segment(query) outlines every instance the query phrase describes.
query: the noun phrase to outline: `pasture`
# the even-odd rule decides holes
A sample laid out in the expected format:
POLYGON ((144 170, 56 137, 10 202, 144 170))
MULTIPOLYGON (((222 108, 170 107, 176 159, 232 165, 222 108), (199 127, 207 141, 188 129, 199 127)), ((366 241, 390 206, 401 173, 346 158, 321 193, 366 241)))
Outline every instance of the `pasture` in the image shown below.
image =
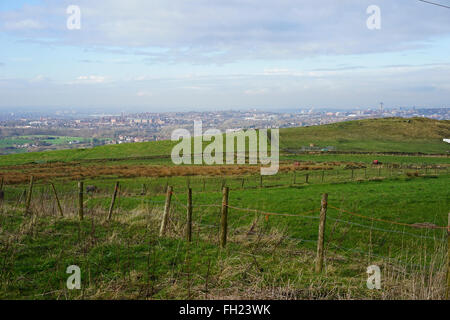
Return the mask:
POLYGON ((101 146, 93 148, 0 156, 0 299, 367 299, 443 299, 447 288, 448 252, 448 216, 450 209, 448 144, 441 142, 449 133, 448 121, 394 118, 350 122, 314 127, 283 129, 280 133, 281 154, 279 173, 273 176, 260 176, 260 165, 173 165, 169 154, 176 142, 168 141, 101 146), (81 268, 81 290, 68 290, 66 268, 75 264, 81 268), (367 267, 375 264, 381 268, 381 290, 367 289, 367 267), (324 221, 323 270, 317 272, 319 233, 319 222, 324 221), (336 146, 335 152, 298 152, 304 145, 336 146), (229 188, 228 198, 223 195, 223 188, 229 188), (192 207, 188 196, 189 188, 192 192, 192 207), (320 202, 328 194, 326 205, 320 202), (192 208, 192 221, 187 218, 192 208), (113 189, 118 182, 117 194, 113 189))
POLYGON ((26 185, 6 185, 0 225, 2 232, 2 272, 0 298, 62 299, 132 298, 137 299, 273 298, 277 299, 378 298, 442 298, 445 287, 446 229, 421 226, 447 226, 449 198, 447 169, 389 169, 362 168, 350 169, 319 171, 289 171, 261 181, 258 175, 215 177, 196 176, 90 179, 85 179, 85 185, 97 185, 99 192, 84 195, 84 220, 78 220, 77 182, 55 182, 65 217, 60 217, 49 184, 37 181, 34 187, 30 215, 24 213, 25 198, 22 193, 26 185), (320 203, 322 193, 329 193, 325 241, 325 269, 320 275, 314 272, 320 203), (219 247, 220 210, 223 186, 229 186, 228 241, 226 248, 219 247), (70 291, 65 286, 65 268, 73 263, 83 270, 83 291, 70 291), (374 263, 383 269, 383 290, 373 291, 366 288, 366 268, 374 263), (167 234, 160 238, 159 231, 165 199, 165 189, 169 185, 174 187, 167 234), (193 190, 193 220, 192 243, 185 240, 187 193, 188 186, 193 190), (111 221, 106 219, 115 180, 121 183, 111 221))

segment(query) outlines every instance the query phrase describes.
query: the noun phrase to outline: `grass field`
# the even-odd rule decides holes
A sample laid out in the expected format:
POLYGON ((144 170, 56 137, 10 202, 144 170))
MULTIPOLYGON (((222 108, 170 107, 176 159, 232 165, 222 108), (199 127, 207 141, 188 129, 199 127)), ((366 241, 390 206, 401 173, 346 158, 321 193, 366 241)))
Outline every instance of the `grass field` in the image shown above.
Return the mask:
MULTIPOLYGON (((414 153, 433 154, 448 154, 449 145, 441 140, 450 136, 450 121, 441 121, 418 118, 410 119, 391 118, 387 119, 376 119, 344 122, 329 125, 280 129, 280 145, 281 151, 291 150, 296 152, 303 146, 314 144, 321 146, 335 146, 337 151, 414 153)), ((151 142, 101 146, 93 148, 42 152, 36 157, 35 153, 30 153, 0 156, 0 166, 14 165, 32 163, 83 161, 90 160, 110 160, 135 161, 138 157, 143 161, 150 161, 155 162, 155 158, 167 157, 157 161, 162 164, 170 164, 169 156, 173 147, 178 142, 166 141, 155 141, 151 142)))
MULTIPOLYGON (((91 138, 64 136, 33 135, 27 136, 19 136, 0 138, 0 153, 5 154, 17 154, 26 153, 29 147, 19 147, 27 144, 31 146, 32 145, 39 145, 36 147, 41 148, 45 146, 45 148, 65 148, 69 149, 80 144, 86 145, 92 142, 91 138)), ((99 139, 105 141, 109 139, 99 139)))
POLYGON ((399 118, 363 120, 337 123, 329 125, 293 128, 284 129, 280 141, 282 149, 298 150, 303 146, 308 146, 311 142, 323 147, 332 146, 341 151, 398 152, 396 153, 406 152, 413 153, 417 152, 426 153, 446 153, 449 149, 448 144, 442 141, 442 139, 450 136, 450 121, 439 121, 422 118, 405 119, 399 118))
MULTIPOLYGON (((189 180, 194 192, 194 241, 189 246, 184 240, 186 189, 186 178, 123 180, 113 221, 107 222, 105 218, 114 181, 85 181, 99 185, 101 193, 87 197, 85 221, 77 222, 76 185, 57 185, 66 217, 60 219, 47 185, 35 186, 34 217, 23 215, 23 205, 15 200, 20 193, 10 192, 1 216, 3 259, 1 298, 69 299, 92 298, 197 298, 249 297, 250 292, 258 291, 261 298, 440 298, 443 292, 445 256, 444 230, 414 228, 360 218, 347 213, 354 212, 373 218, 410 224, 427 223, 439 226, 446 225, 450 195, 447 189, 449 175, 445 174, 414 177, 404 174, 383 180, 344 181, 347 171, 329 183, 321 181, 321 175, 312 176, 309 185, 301 181, 294 185, 278 186, 259 188, 257 177, 247 176, 243 189, 240 179, 230 177, 225 183, 231 187, 230 206, 291 215, 265 218, 265 214, 229 208, 229 242, 226 250, 218 248, 218 227, 221 197, 221 181, 211 177, 203 186, 203 179, 189 180), (326 274, 316 275, 313 271, 320 201, 322 192, 329 193, 327 232, 326 274), (165 187, 168 183, 175 186, 170 229, 167 237, 158 237, 165 187), (386 290, 375 293, 365 288, 365 268, 371 264, 381 265, 390 278, 385 280, 386 290), (77 264, 86 272, 87 287, 75 293, 64 288, 65 266, 77 264), (413 289, 406 284, 420 285, 419 281, 429 281, 420 288, 413 289), (144 181, 148 184, 146 194, 142 196, 140 187, 144 181), (210 283, 205 284, 207 273, 210 283)), ((287 175, 276 182, 289 184, 291 176, 287 175)))
MULTIPOLYGON (((169 153, 173 142, 133 144, 0 157, 4 198, 0 210, 0 299, 207 299, 221 298, 274 299, 442 299, 445 293, 447 265, 447 226, 450 207, 448 155, 418 155, 424 143, 428 145, 423 153, 445 153, 448 149, 437 141, 437 135, 448 132, 448 122, 433 122, 429 129, 423 128, 412 134, 407 127, 391 133, 386 129, 379 137, 396 142, 399 152, 411 152, 415 154, 282 154, 279 174, 261 178, 258 166, 173 166, 167 158, 152 157, 169 153), (321 200, 323 193, 328 193, 324 270, 320 273, 314 272, 321 200), (218 244, 223 185, 230 188, 228 214, 228 242, 224 249, 218 244), (192 242, 185 241, 187 188, 193 189, 193 223, 192 242), (377 264, 382 270, 382 290, 370 290, 366 288, 367 268, 377 264), (174 188, 167 231, 164 236, 159 236, 167 185, 174 188), (82 290, 68 290, 66 267, 76 265, 82 269, 82 290), (98 191, 84 195, 84 219, 79 221, 77 180, 97 187, 98 191), (35 178, 31 200, 31 214, 25 214, 27 182, 32 174, 35 178), (106 220, 116 180, 120 186, 111 220, 106 220), (50 182, 54 182, 65 217, 60 217, 50 182), (375 157, 384 164, 370 165, 375 157)), ((350 129, 333 124, 327 129, 306 128, 290 129, 282 145, 293 148, 319 136, 318 145, 328 134, 294 135, 293 131, 338 130, 344 136, 362 139, 370 130, 350 129)), ((383 141, 376 145, 364 139, 364 150, 372 152, 392 152, 383 141)), ((413 119, 413 126, 429 125, 428 120, 413 119)), ((347 145, 351 150, 360 151, 356 141, 347 145)), ((362 125, 372 126, 376 121, 371 120, 362 125)))

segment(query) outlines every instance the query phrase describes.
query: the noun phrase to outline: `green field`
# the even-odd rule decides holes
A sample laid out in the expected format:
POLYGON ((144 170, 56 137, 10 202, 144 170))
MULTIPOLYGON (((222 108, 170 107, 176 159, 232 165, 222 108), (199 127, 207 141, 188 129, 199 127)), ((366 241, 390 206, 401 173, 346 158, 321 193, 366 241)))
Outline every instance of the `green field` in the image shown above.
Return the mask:
MULTIPOLYGON (((93 142, 91 138, 64 136, 33 135, 27 136, 19 136, 0 138, 0 153, 7 154, 26 153, 28 148, 20 146, 29 145, 36 145, 36 148, 43 147, 50 148, 48 147, 59 148, 72 148, 75 146, 88 144, 93 142)), ((99 141, 105 141, 109 139, 99 139, 99 141)))
MULTIPOLYGON (((280 129, 280 146, 281 152, 291 151, 296 152, 300 150, 302 146, 313 144, 323 147, 330 146, 336 147, 336 151, 381 153, 385 152, 403 153, 442 154, 447 155, 450 150, 449 144, 441 140, 450 136, 450 121, 440 121, 420 118, 408 119, 388 118, 390 119, 376 119, 344 122, 329 125, 280 129)), ((167 158, 159 161, 164 164, 170 163, 169 157, 173 147, 178 142, 166 141, 156 141, 150 142, 103 146, 92 148, 40 152, 38 157, 31 153, 0 156, 0 166, 18 164, 31 163, 35 161, 43 162, 66 161, 78 161, 100 159, 120 159, 124 160, 136 158, 151 158, 165 156, 167 158)), ((345 155, 350 158, 355 155, 345 155)), ((356 159, 362 156, 357 154, 356 159)))
POLYGON ((287 149, 298 150, 303 146, 307 146, 312 143, 323 147, 330 146, 334 146, 339 151, 381 152, 412 153, 441 153, 445 154, 449 149, 449 145, 441 140, 450 136, 450 121, 439 121, 423 118, 404 119, 400 118, 390 118, 386 119, 381 119, 363 120, 344 122, 327 125, 284 129, 280 139, 281 149, 287 149))
MULTIPOLYGON (((274 176, 263 177, 248 173, 237 175, 187 175, 126 178, 119 169, 101 177, 84 177, 84 185, 98 187, 95 193, 84 193, 84 218, 79 220, 79 192, 76 181, 65 176, 53 180, 63 212, 62 218, 48 179, 38 179, 32 189, 29 214, 25 214, 27 183, 3 184, 4 199, 0 208, 0 298, 5 299, 256 299, 443 299, 446 285, 447 259, 447 226, 450 201, 447 146, 437 140, 448 134, 448 123, 417 119, 399 124, 397 118, 314 127, 282 130, 281 141, 283 148, 291 149, 312 143, 335 146, 355 153, 282 154, 281 161, 290 166, 297 160, 301 169, 283 171, 274 176), (320 207, 323 193, 328 194, 328 207, 326 215, 324 269, 319 274, 315 269, 320 207), (222 200, 222 189, 229 186, 227 245, 222 249, 219 242, 222 200), (379 265, 382 273, 382 290, 370 290, 366 287, 367 269, 371 265, 379 265), (66 267, 76 265, 82 269, 82 290, 68 290, 66 267), (185 240, 188 187, 193 191, 193 218, 192 243, 185 240), (159 236, 168 185, 174 188, 166 234, 159 236), (115 182, 121 183, 111 219, 107 220, 115 182), (369 128, 376 124, 379 130, 377 143, 363 137, 373 135, 369 128), (375 158, 382 161, 382 165, 370 165, 375 158), (337 136, 349 141, 339 142, 337 136)), ((87 167, 95 165, 126 167, 149 165, 163 169, 172 165, 169 159, 156 157, 170 153, 173 142, 161 142, 118 145, 85 149, 15 155, 0 157, 1 173, 18 174, 32 169, 36 173, 57 168, 45 164, 50 161, 68 162, 68 166, 87 167), (26 168, 11 165, 30 163, 26 168)))
MULTIPOLYGON (((187 246, 184 237, 187 178, 153 179, 121 179, 121 189, 112 222, 105 221, 115 180, 92 180, 100 189, 100 194, 86 197, 84 222, 77 222, 76 184, 56 184, 66 218, 59 218, 49 186, 43 184, 35 185, 34 218, 24 215, 18 186, 6 188, 8 196, 1 217, 3 252, 2 286, 0 298, 62 299, 105 298, 150 298, 154 299, 205 298, 205 274, 210 275, 209 294, 217 298, 233 293, 245 298, 247 287, 261 290, 261 297, 266 297, 268 290, 277 289, 281 293, 288 288, 296 293, 295 298, 343 298, 345 292, 355 298, 394 298, 399 283, 390 278, 383 293, 375 293, 365 289, 365 268, 371 264, 383 265, 383 270, 400 269, 406 274, 400 281, 415 281, 432 270, 431 276, 440 279, 445 260, 444 230, 412 228, 350 215, 347 211, 378 219, 409 224, 430 223, 439 226, 446 225, 450 199, 448 188, 449 174, 443 173, 412 178, 404 174, 382 180, 361 180, 362 171, 357 173, 356 181, 350 180, 346 170, 336 176, 329 172, 322 184, 320 173, 313 174, 306 185, 299 174, 297 184, 290 186, 292 176, 287 175, 265 181, 261 189, 257 177, 246 177, 243 189, 239 178, 229 178, 224 181, 230 188, 229 206, 260 211, 260 213, 229 208, 229 241, 226 251, 218 247, 218 237, 222 181, 216 178, 192 179, 188 181, 193 190, 194 218, 193 244, 187 246), (329 195, 326 235, 326 274, 316 275, 313 269, 318 226, 318 212, 321 196, 326 191, 329 195), (75 264, 88 271, 88 283, 82 292, 71 292, 64 287, 65 266, 75 264), (164 189, 167 184, 175 186, 169 232, 165 238, 157 237, 164 200, 164 189), (282 214, 265 220, 265 212, 282 214), (144 196, 141 192, 141 183, 148 184, 144 196), (257 277, 257 287, 247 281, 257 277), (309 292, 297 291, 312 285, 309 292), (231 268, 225 276, 223 268, 231 268), (327 290, 334 293, 326 295, 327 290)), ((399 298, 422 297, 423 292, 412 292, 406 287, 399 298)), ((440 297, 443 289, 426 287, 422 290, 436 290, 434 298, 440 297)))

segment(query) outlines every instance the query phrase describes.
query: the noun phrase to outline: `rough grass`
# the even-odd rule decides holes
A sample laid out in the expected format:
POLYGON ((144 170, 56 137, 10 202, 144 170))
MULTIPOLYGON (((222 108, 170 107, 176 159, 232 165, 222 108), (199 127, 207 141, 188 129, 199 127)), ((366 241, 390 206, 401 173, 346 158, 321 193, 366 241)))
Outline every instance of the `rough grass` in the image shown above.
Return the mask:
POLYGON ((388 118, 386 119, 376 119, 351 121, 319 126, 292 128, 284 129, 280 139, 280 144, 282 149, 287 149, 298 150, 303 146, 307 146, 311 143, 321 146, 335 146, 338 151, 368 151, 372 152, 445 153, 449 151, 449 145, 441 140, 450 136, 450 120, 439 121, 423 118, 404 119, 402 118, 388 118))
MULTIPOLYGON (((23 215, 23 204, 7 201, 0 212, 1 270, 0 297, 16 299, 219 299, 226 298, 249 299, 441 299, 444 291, 446 247, 442 240, 443 230, 408 228, 381 223, 347 215, 330 207, 327 215, 325 272, 320 275, 314 273, 315 246, 314 241, 317 237, 317 220, 299 217, 271 216, 267 221, 263 215, 229 209, 229 241, 226 249, 218 248, 218 207, 201 207, 202 204, 220 204, 221 192, 194 193, 194 219, 193 242, 189 245, 184 241, 185 201, 184 193, 175 193, 172 202, 171 220, 166 237, 159 238, 158 234, 164 198, 160 195, 149 194, 142 196, 122 190, 111 222, 104 221, 111 197, 100 194, 86 197, 85 221, 77 222, 76 192, 60 195, 66 217, 59 219, 51 194, 37 189, 32 204, 33 216, 23 215), (81 266, 83 291, 69 291, 65 286, 67 265, 81 266), (380 265, 382 272, 382 291, 371 291, 366 288, 366 267, 372 264, 380 265)), ((299 185, 290 187, 239 190, 230 192, 230 204, 234 206, 283 213, 300 214, 318 207, 322 192, 328 192, 330 205, 378 218, 401 222, 445 225, 447 221, 449 194, 446 188, 449 176, 442 176, 432 179, 422 176, 406 177, 402 178, 328 184, 299 185)), ((318 215, 316 211, 306 215, 313 218, 318 215)))

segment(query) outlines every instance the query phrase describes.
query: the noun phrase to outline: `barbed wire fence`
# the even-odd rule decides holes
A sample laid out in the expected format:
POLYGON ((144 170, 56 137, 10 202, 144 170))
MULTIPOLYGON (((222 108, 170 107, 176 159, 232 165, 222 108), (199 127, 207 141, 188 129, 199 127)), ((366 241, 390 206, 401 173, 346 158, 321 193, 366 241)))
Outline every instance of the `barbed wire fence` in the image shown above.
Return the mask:
MULTIPOLYGON (((310 233, 303 237, 298 234, 283 234, 279 241, 289 241, 297 245, 305 245, 312 250, 320 247, 321 237, 325 240, 324 254, 317 254, 316 260, 326 264, 328 254, 341 254, 350 259, 363 256, 369 260, 376 259, 406 268, 417 268, 427 273, 435 266, 419 260, 414 255, 402 257, 402 250, 411 251, 415 247, 407 247, 405 238, 411 238, 436 248, 448 242, 450 227, 432 224, 427 222, 410 224, 403 222, 383 219, 345 209, 327 202, 316 208, 302 212, 275 212, 249 208, 244 208, 228 203, 228 192, 225 200, 209 203, 193 203, 194 214, 191 231, 198 240, 203 233, 204 238, 225 247, 228 239, 232 241, 243 235, 250 239, 253 235, 268 237, 272 235, 267 230, 255 232, 257 225, 262 223, 258 217, 262 217, 266 227, 274 218, 279 222, 284 219, 301 220, 305 225, 309 223, 307 230, 312 230, 319 225, 322 218, 320 213, 325 212, 326 220, 333 223, 333 228, 319 229, 318 234, 310 233), (385 247, 385 243, 391 239, 386 235, 401 236, 401 248, 393 252, 390 245, 388 256, 377 249, 385 247), (361 230, 368 230, 370 237, 369 243, 361 248, 360 243, 350 239, 353 234, 361 236, 361 230), (338 214, 338 216, 327 214, 330 211, 338 214), (383 236, 372 236, 377 232, 383 236), (378 241, 374 246, 374 241, 378 241)), ((79 212, 87 209, 86 213, 92 215, 96 206, 106 209, 107 192, 100 193, 98 189, 88 193, 83 189, 73 190, 73 186, 65 186, 52 194, 50 185, 42 183, 37 188, 32 177, 28 188, 14 186, 5 190, 2 182, 0 203, 2 210, 6 204, 14 210, 25 209, 25 213, 35 214, 49 212, 56 217, 60 206, 60 215, 69 217, 78 216, 83 219, 79 212)), ((155 197, 165 194, 166 200, 156 200, 148 197, 149 186, 143 186, 140 191, 135 188, 118 188, 117 198, 107 204, 116 217, 125 214, 129 202, 145 204, 163 210, 168 219, 168 228, 174 229, 174 236, 185 237, 186 223, 186 213, 190 205, 181 198, 186 196, 185 192, 175 193, 168 178, 166 184, 152 190, 155 197), (174 196, 170 201, 168 206, 168 198, 174 196)), ((262 185, 261 180, 255 180, 254 186, 247 181, 247 188, 277 187, 272 184, 262 185)), ((206 183, 203 177, 198 193, 218 194, 216 190, 208 191, 205 187, 206 183)), ((216 179, 213 190, 218 187, 224 192, 229 189, 224 181, 216 179)), ((187 179, 185 190, 192 189, 192 179, 187 179)), ((234 183, 235 189, 230 190, 240 190, 238 183, 234 183)), ((442 264, 449 259, 442 256, 442 264)), ((245 182, 234 179, 241 183, 241 187, 245 186, 245 182)), ((318 179, 325 180, 322 172, 318 179)), ((352 168, 352 181, 355 176, 352 168)), ((308 172, 304 179, 310 178, 308 172)))

